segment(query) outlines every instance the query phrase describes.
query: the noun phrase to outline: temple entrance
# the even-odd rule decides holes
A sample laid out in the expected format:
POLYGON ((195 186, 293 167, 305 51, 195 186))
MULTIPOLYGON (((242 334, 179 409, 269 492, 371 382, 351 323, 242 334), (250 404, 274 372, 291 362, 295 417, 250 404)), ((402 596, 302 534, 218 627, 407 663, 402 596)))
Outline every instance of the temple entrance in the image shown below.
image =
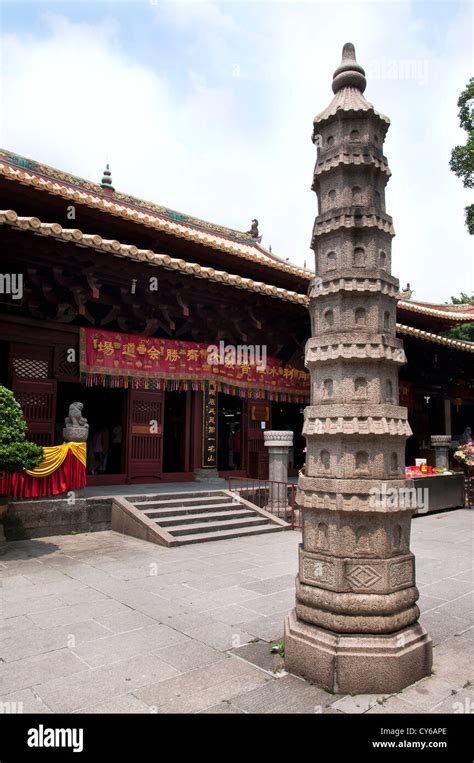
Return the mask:
POLYGON ((146 391, 130 389, 128 396, 126 451, 126 461, 127 483, 137 482, 142 484, 148 482, 153 483, 162 479, 163 463, 163 428, 164 392, 146 391))
MULTIPOLYGON (((101 387, 86 387, 80 384, 61 382, 57 385, 56 423, 55 443, 63 442, 62 434, 64 419, 68 414, 70 404, 75 401, 83 402, 84 408, 84 415, 87 419, 89 424, 89 435, 87 445, 87 462, 86 469, 89 476, 95 478, 103 478, 107 475, 113 475, 117 477, 117 481, 124 477, 124 439, 123 434, 124 430, 126 401, 127 390, 101 387)), ((95 480, 89 480, 90 484, 94 484, 95 480)), ((97 479, 100 483, 104 479, 97 479)))
POLYGON ((242 399, 236 396, 220 393, 218 395, 218 470, 223 472, 243 469, 242 462, 242 399))
POLYGON ((187 430, 189 418, 187 414, 189 393, 183 392, 165 392, 164 415, 163 446, 163 471, 166 473, 171 473, 188 471, 189 467, 187 463, 187 430))
POLYGON ((264 479, 268 479, 268 448, 265 447, 264 440, 264 430, 272 428, 272 403, 269 401, 246 400, 246 454, 247 458, 246 463, 248 476, 253 478, 264 479))

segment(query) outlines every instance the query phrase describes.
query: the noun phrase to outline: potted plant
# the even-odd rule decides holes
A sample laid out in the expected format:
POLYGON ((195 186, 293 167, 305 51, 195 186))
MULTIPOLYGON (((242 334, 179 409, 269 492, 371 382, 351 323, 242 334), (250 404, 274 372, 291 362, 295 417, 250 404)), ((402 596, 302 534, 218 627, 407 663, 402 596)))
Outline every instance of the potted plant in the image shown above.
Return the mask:
POLYGON ((466 479, 466 490, 467 504, 468 508, 471 508, 471 497, 472 483, 474 468, 474 442, 472 441, 460 445, 454 454, 454 457, 463 467, 466 479))
MULTIPOLYGON (((12 391, 0 385, 0 480, 5 472, 16 472, 23 468, 31 469, 38 465, 43 459, 43 447, 26 440, 27 425, 21 408, 14 396, 12 391)), ((0 522, 6 514, 8 505, 8 495, 0 494, 0 522)))

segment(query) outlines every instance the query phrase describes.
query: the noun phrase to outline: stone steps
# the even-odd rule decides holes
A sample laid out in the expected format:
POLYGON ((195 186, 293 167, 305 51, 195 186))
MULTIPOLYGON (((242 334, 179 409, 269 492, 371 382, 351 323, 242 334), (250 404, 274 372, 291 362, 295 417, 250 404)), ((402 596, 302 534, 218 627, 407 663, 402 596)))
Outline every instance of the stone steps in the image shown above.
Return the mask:
POLYGON ((279 531, 290 528, 289 524, 241 498, 237 495, 226 490, 221 491, 177 492, 144 497, 138 496, 116 498, 114 505, 112 529, 166 545, 171 546, 237 537, 279 531))
POLYGON ((220 522, 235 519, 255 518, 254 511, 238 508, 233 510, 214 512, 185 513, 176 514, 164 516, 162 515, 156 516, 152 514, 151 518, 158 522, 161 526, 170 528, 174 526, 206 522, 220 522))
POLYGON ((229 511, 235 508, 241 508, 241 504, 230 501, 227 503, 203 504, 192 505, 194 506, 161 507, 142 509, 140 505, 135 506, 146 515, 153 518, 186 515, 191 516, 195 514, 211 512, 229 511))
POLYGON ((250 516, 249 518, 220 519, 216 521, 210 521, 198 522, 180 525, 167 526, 168 531, 175 536, 187 535, 196 533, 209 532, 217 532, 221 530, 245 528, 254 526, 267 525, 268 521, 263 517, 250 516))
POLYGON ((287 528, 279 527, 276 525, 272 525, 268 526, 247 527, 245 530, 241 529, 233 529, 214 531, 210 531, 203 533, 198 533, 179 537, 179 544, 187 544, 210 541, 221 540, 273 532, 278 532, 284 529, 289 529, 289 525, 287 528))

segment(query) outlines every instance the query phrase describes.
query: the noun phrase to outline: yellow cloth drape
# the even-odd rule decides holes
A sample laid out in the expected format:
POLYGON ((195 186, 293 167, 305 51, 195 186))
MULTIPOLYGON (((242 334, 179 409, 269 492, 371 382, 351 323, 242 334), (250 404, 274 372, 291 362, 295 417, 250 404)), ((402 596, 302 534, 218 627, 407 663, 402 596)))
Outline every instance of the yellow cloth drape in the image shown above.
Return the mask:
POLYGON ((68 442, 61 445, 43 448, 44 454, 44 459, 38 466, 31 470, 25 470, 28 475, 41 478, 49 476, 61 466, 70 450, 78 460, 85 466, 86 464, 86 442, 68 442))

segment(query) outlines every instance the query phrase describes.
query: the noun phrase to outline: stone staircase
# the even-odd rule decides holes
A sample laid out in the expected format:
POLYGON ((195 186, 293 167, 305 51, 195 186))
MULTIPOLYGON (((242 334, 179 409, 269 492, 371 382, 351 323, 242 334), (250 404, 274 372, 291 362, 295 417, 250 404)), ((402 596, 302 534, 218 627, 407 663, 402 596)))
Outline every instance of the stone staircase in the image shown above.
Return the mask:
POLYGON ((112 530, 142 538, 162 545, 173 546, 275 532, 291 528, 288 523, 243 499, 236 493, 225 490, 207 490, 209 491, 159 493, 153 496, 144 495, 138 496, 115 497, 112 506, 112 530))

